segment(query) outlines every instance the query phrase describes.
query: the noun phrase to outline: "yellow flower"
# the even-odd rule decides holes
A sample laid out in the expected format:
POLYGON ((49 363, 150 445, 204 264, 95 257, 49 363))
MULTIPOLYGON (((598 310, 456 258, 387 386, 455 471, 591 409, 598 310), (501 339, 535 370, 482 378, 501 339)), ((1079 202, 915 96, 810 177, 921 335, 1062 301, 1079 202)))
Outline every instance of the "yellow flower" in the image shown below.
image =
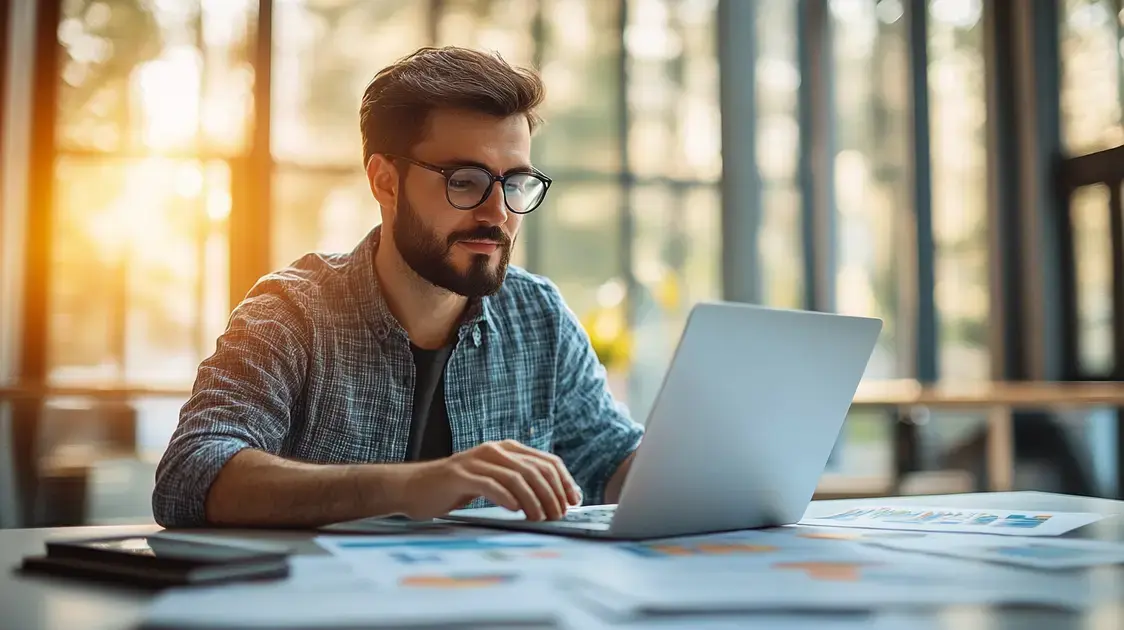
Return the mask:
POLYGON ((609 370, 626 367, 631 360, 632 344, 631 334, 628 328, 623 304, 610 308, 596 308, 582 319, 582 324, 590 338, 594 350, 601 363, 609 370))

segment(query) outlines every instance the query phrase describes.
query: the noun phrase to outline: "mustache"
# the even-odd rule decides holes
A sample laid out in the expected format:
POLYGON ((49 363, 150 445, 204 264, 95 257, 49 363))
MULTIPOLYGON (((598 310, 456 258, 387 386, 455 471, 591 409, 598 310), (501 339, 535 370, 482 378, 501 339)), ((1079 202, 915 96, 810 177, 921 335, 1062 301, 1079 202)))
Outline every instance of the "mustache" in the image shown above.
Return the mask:
POLYGON ((511 247, 511 238, 498 226, 482 226, 475 229, 455 232, 449 235, 447 245, 450 247, 460 241, 477 240, 491 241, 497 243, 500 247, 507 248, 511 247))

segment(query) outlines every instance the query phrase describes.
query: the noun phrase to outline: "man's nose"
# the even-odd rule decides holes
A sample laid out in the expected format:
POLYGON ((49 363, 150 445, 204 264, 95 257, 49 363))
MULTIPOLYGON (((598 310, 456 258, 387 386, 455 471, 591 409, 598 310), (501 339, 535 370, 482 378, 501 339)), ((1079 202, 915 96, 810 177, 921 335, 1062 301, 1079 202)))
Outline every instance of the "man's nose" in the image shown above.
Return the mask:
POLYGON ((502 182, 492 182, 493 188, 487 199, 473 211, 477 220, 488 225, 502 225, 507 221, 509 214, 508 210, 505 204, 503 186, 502 182))

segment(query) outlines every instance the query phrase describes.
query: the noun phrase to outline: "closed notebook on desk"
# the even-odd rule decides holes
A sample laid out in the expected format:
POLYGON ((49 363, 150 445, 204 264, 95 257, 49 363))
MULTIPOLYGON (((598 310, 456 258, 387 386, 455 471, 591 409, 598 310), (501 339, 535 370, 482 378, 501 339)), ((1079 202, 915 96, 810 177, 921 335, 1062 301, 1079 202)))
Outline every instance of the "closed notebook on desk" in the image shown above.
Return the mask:
POLYGON ((59 540, 46 542, 47 555, 24 558, 24 570, 86 578, 122 581, 144 586, 156 587, 213 583, 241 580, 285 577, 289 571, 286 552, 230 542, 204 541, 157 534, 153 535, 75 540, 59 540))

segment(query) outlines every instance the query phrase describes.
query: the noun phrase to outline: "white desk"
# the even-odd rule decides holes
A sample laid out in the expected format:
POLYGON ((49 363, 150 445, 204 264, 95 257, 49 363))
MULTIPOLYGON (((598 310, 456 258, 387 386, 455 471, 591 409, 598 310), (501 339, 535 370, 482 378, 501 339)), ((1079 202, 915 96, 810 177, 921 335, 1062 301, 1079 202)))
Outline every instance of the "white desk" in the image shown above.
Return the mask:
MULTIPOLYGON (((0 564, 5 569, 0 578, 0 626, 5 630, 130 630, 136 626, 151 594, 118 587, 90 585, 58 578, 25 576, 13 571, 23 556, 41 551, 47 537, 63 535, 70 537, 111 535, 157 531, 156 525, 134 526, 14 530, 0 531, 0 564)), ((1124 601, 1114 605, 1102 606, 1081 615, 1039 610, 1013 610, 959 607, 935 614, 942 629, 963 630, 1017 629, 1022 630, 1121 630, 1124 626, 1124 601)), ((1012 492, 881 499, 876 501, 888 505, 921 502, 941 507, 1019 509, 1050 511, 1080 511, 1124 515, 1124 502, 1031 492, 1012 492)), ((325 553, 311 541, 314 534, 306 532, 226 530, 212 533, 221 536, 250 537, 288 544, 297 553, 325 553)), ((1067 536, 1105 540, 1124 541, 1124 517, 1102 521, 1072 533, 1067 536)), ((813 502, 811 515, 820 515, 869 501, 840 500, 813 502)), ((1100 573, 1105 578, 1124 582, 1124 567, 1115 567, 1112 574, 1100 573)))

